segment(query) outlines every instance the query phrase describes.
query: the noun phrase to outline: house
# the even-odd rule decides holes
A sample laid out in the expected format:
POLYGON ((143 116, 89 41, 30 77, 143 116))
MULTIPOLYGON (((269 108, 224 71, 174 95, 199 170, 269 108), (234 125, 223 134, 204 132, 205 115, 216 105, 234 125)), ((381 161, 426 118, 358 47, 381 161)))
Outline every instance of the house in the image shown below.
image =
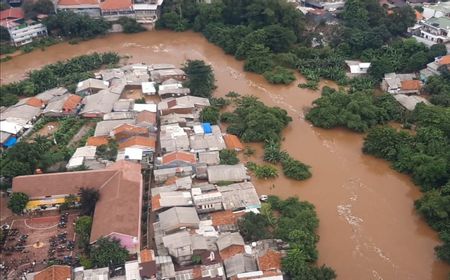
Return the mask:
POLYGON ((116 112, 128 112, 133 110, 134 106, 134 100, 132 99, 120 99, 116 101, 113 106, 113 111, 116 112))
POLYGON ((111 132, 116 128, 124 124, 135 124, 135 120, 133 119, 121 119, 119 120, 110 120, 102 121, 98 122, 95 129, 94 136, 110 136, 111 132))
POLYGON ((74 275, 74 280, 98 279, 108 279, 109 277, 109 268, 107 267, 100 268, 94 269, 84 269, 84 267, 78 267, 73 269, 74 275))
POLYGON ((432 17, 426 20, 421 21, 413 27, 409 28, 409 32, 416 36, 419 41, 424 43, 428 45, 439 44, 444 44, 450 41, 450 17, 432 17))
POLYGON ((37 120, 37 118, 41 113, 42 102, 34 102, 37 98, 27 98, 20 101, 15 105, 9 107, 0 114, 0 120, 7 120, 26 127, 30 125, 37 120))
POLYGON ((63 94, 65 95, 58 96, 50 100, 45 108, 42 113, 46 116, 58 117, 67 116, 72 116, 77 114, 82 98, 81 96, 72 94, 63 94))
POLYGON ((118 20, 121 17, 134 17, 133 5, 131 0, 102 0, 104 1, 100 1, 100 8, 102 17, 110 21, 118 20))
POLYGON ((152 207, 152 211, 159 211, 162 209, 167 209, 172 207, 187 206, 192 206, 193 204, 192 197, 190 192, 172 191, 162 192, 152 197, 151 202, 152 207))
POLYGON ((184 228, 198 229, 200 221, 196 211, 194 207, 174 207, 158 214, 160 226, 161 230, 166 234, 174 232, 184 228))
POLYGON ((168 168, 184 166, 193 166, 196 164, 197 160, 196 155, 192 153, 183 151, 173 151, 175 152, 170 152, 162 156, 158 168, 168 168))
POLYGON ((134 119, 136 114, 135 112, 111 112, 103 115, 103 120, 117 120, 130 119, 134 119))
POLYGON ((185 96, 172 99, 168 99, 161 101, 158 105, 158 109, 161 116, 173 113, 182 114, 192 114, 196 111, 201 111, 205 107, 210 106, 209 99, 195 96, 185 96))
POLYGON ((75 13, 81 13, 86 14, 92 17, 100 17, 101 14, 100 9, 100 4, 98 0, 59 0, 57 3, 56 8, 59 12, 60 10, 65 11, 71 11, 75 13))
POLYGON ((263 253, 262 252, 258 254, 257 260, 257 264, 259 269, 263 274, 264 276, 268 277, 281 276, 280 280, 284 279, 283 278, 282 276, 281 265, 282 254, 278 251, 273 250, 269 248, 263 253))
POLYGON ((232 277, 242 278, 245 279, 247 274, 250 279, 256 279, 256 277, 262 276, 262 273, 258 271, 256 260, 253 256, 247 255, 243 253, 239 253, 225 259, 224 260, 224 265, 227 277, 233 279, 232 277))
POLYGON ((162 183, 166 181, 168 179, 175 176, 181 177, 188 176, 192 175, 194 172, 194 170, 192 166, 185 166, 183 167, 160 169, 154 170, 154 178, 156 183, 162 183))
POLYGON ((224 140, 226 145, 226 148, 230 150, 234 150, 238 152, 243 150, 244 148, 244 146, 240 140, 236 135, 230 134, 226 134, 222 136, 224 140))
POLYGON ((221 211, 213 212, 209 214, 212 222, 212 226, 219 232, 233 232, 238 231, 238 224, 237 226, 238 218, 242 215, 238 213, 235 213, 231 210, 223 210, 225 211, 221 211))
POLYGON ((220 160, 219 151, 209 151, 207 152, 202 152, 198 153, 198 158, 199 158, 198 162, 201 163, 203 163, 209 165, 216 165, 220 164, 220 160))
POLYGON ((94 170, 60 173, 52 173, 14 177, 12 185, 13 192, 22 192, 28 195, 30 199, 27 205, 27 209, 54 209, 64 202, 67 195, 79 195, 81 188, 93 188, 99 190, 100 198, 96 204, 90 238, 90 244, 95 243, 100 237, 111 237, 119 239, 120 243, 132 254, 140 252, 142 199, 143 191, 143 181, 141 171, 141 165, 125 161, 120 161, 100 170, 94 170))
POLYGON ((70 266, 62 265, 52 265, 38 272, 34 273, 33 274, 31 279, 38 280, 50 280, 48 279, 57 280, 64 280, 71 279, 72 277, 72 270, 70 266))
POLYGON ((163 2, 163 0, 152 0, 148 2, 146 1, 136 1, 134 5, 133 6, 134 12, 135 10, 136 21, 143 24, 151 24, 156 22, 158 18, 159 14, 159 9, 163 2), (140 3, 143 2, 145 3, 140 3))
POLYGON ((47 104, 55 98, 57 98, 66 94, 69 91, 65 88, 61 87, 57 87, 57 88, 50 89, 35 95, 35 98, 37 98, 41 100, 46 104, 47 104))
POLYGON ((111 83, 114 80, 120 80, 124 79, 125 75, 124 71, 122 69, 118 68, 113 68, 111 69, 103 69, 96 73, 95 74, 95 78, 97 79, 101 79, 105 81, 107 81, 111 83))
POLYGON ((140 136, 149 137, 149 133, 148 129, 144 127, 140 127, 133 124, 124 123, 116 127, 111 131, 110 136, 114 138, 118 141, 124 141, 129 138, 135 136, 140 136))
POLYGON ((208 180, 210 183, 227 182, 240 182, 251 179, 247 174, 245 166, 242 164, 237 164, 235 165, 223 165, 209 166, 207 170, 208 176, 208 180))
POLYGON ((167 248, 169 255, 171 255, 180 266, 192 264, 192 257, 195 251, 207 250, 208 248, 207 243, 205 239, 202 235, 195 234, 191 234, 186 230, 163 236, 162 238, 164 246, 167 248))
POLYGON ((218 191, 222 194, 223 200, 223 208, 226 210, 252 210, 260 208, 261 204, 257 193, 255 188, 253 184, 249 182, 244 182, 240 183, 237 183, 225 186, 217 186, 218 191))
POLYGON ((96 146, 83 146, 85 147, 80 147, 76 149, 75 153, 74 153, 66 166, 67 169, 73 169, 83 165, 85 160, 94 160, 96 156, 96 152, 97 148, 96 146))
POLYGON ((387 73, 383 79, 381 85, 382 90, 386 91, 392 94, 419 94, 422 84, 420 80, 416 80, 416 74, 405 74, 387 73))
POLYGON ((154 112, 146 111, 142 111, 136 114, 136 125, 141 127, 145 127, 149 129, 152 132, 156 132, 158 128, 157 125, 157 114, 154 112))
POLYGON ((0 25, 5 28, 6 28, 10 36, 11 42, 16 47, 24 45, 32 42, 36 38, 40 37, 47 36, 47 30, 46 26, 41 23, 31 20, 24 20, 24 11, 20 8, 10 8, 0 12, 0 25))
POLYGON ((450 70, 450 55, 446 55, 441 57, 436 57, 434 61, 432 62, 427 64, 427 68, 421 70, 420 73, 420 79, 425 82, 430 76, 437 75, 441 75, 441 69, 442 69, 446 68, 450 70))
MULTIPOLYGON (((175 69, 176 67, 172 64, 153 64, 149 66, 150 71, 155 70, 160 70, 175 69)), ((172 79, 172 81, 176 81, 177 80, 172 79)), ((159 3, 160 0, 158 0, 159 3)), ((163 83, 164 85, 164 82, 163 83)))
POLYGON ((430 103, 429 101, 422 97, 413 95, 411 96, 406 95, 402 94, 397 94, 393 96, 403 107, 410 111, 413 111, 415 108, 417 104, 422 103, 429 105, 430 103))
POLYGON ((145 104, 134 104, 133 111, 137 112, 148 111, 154 113, 158 112, 157 111, 157 105, 152 103, 149 103, 145 104))
POLYGON ((108 137, 106 136, 92 136, 88 138, 86 142, 86 146, 95 146, 97 147, 103 145, 107 145, 108 143, 108 137))
POLYGON ((156 265, 156 260, 154 251, 149 249, 145 249, 141 251, 139 261, 139 265, 140 277, 143 279, 154 279, 156 280, 156 276, 158 271, 156 265))
POLYGON ((195 114, 181 114, 173 113, 162 116, 160 116, 160 124, 163 125, 178 124, 182 127, 193 127, 197 122, 198 124, 199 117, 199 113, 196 112, 195 114))
POLYGON ((186 75, 184 71, 180 69, 161 69, 157 70, 154 70, 150 71, 151 80, 158 83, 161 83, 169 79, 174 79, 179 81, 183 81, 186 79, 186 75))
POLYGON ((222 193, 221 193, 217 191, 207 192, 203 193, 201 189, 199 188, 192 188, 192 196, 194 204, 198 213, 205 213, 223 210, 223 198, 222 193))
POLYGON ((119 144, 119 150, 122 150, 126 148, 136 148, 140 149, 146 154, 150 154, 150 156, 154 152, 156 147, 156 143, 155 139, 149 137, 137 136, 132 136, 119 144))
POLYGON ((90 95, 106 89, 109 87, 109 82, 101 80, 90 78, 83 81, 81 81, 77 84, 76 93, 76 94, 81 95, 90 95))
POLYGON ((156 92, 155 83, 153 82, 142 82, 141 86, 142 92, 145 95, 149 96, 156 95, 157 90, 156 92))
POLYGON ((160 85, 159 86, 158 91, 158 95, 162 98, 176 97, 185 96, 190 94, 190 89, 188 88, 184 88, 182 84, 182 83, 179 82, 173 79, 169 79, 164 82, 160 85))
POLYGON ((175 277, 175 270, 173 262, 171 257, 169 256, 156 256, 155 260, 158 272, 158 277, 160 277, 160 279, 174 279, 175 277))
POLYGON ((163 154, 165 153, 177 151, 189 151, 190 147, 189 139, 187 134, 185 130, 178 125, 166 125, 160 127, 161 131, 160 132, 159 138, 161 150, 163 154))
POLYGON ((369 62, 363 62, 355 60, 346 60, 345 62, 347 65, 350 72, 350 74, 357 75, 367 74, 367 72, 370 67, 371 63, 369 62))
POLYGON ((95 118, 102 117, 106 114, 112 112, 114 104, 119 99, 119 95, 112 93, 107 89, 104 89, 94 94, 86 96, 82 101, 83 107, 80 113, 83 117, 90 118, 95 118))
POLYGON ((450 17, 450 3, 446 2, 438 2, 434 4, 423 5, 423 10, 422 14, 425 19, 429 19, 433 17, 437 18, 444 17, 450 17))
MULTIPOLYGON (((202 133, 195 133, 189 137, 190 147, 191 152, 198 153, 208 151, 219 151, 226 148, 225 142, 224 140, 219 126, 215 125, 212 126, 208 123, 204 123, 201 128, 202 133)), ((195 126, 194 129, 195 132, 195 126)))
POLYGON ((245 251, 245 247, 244 249, 245 244, 243 238, 239 232, 226 232, 228 233, 224 233, 220 234, 216 242, 219 252, 219 253, 221 257, 224 261, 231 257, 235 255, 244 253, 245 251))

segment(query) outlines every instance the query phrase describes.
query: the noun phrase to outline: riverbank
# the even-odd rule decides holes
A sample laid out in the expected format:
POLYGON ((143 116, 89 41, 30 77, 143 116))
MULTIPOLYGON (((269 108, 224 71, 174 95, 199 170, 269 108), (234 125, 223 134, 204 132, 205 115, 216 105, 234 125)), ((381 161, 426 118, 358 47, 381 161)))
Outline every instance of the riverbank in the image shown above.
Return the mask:
MULTIPOLYGON (((122 56, 130 56, 127 62, 166 63, 180 64, 189 59, 202 59, 213 66, 217 82, 216 97, 223 96, 230 91, 257 96, 269 106, 278 106, 286 110, 294 120, 283 132, 284 140, 282 146, 295 158, 312 166, 313 178, 302 182, 294 181, 281 176, 274 180, 253 180, 260 194, 275 194, 283 198, 294 195, 315 204, 320 221, 319 234, 319 264, 325 263, 335 269, 339 279, 445 279, 450 267, 436 259, 433 249, 439 242, 437 235, 414 211, 413 201, 420 197, 420 192, 407 176, 391 170, 387 162, 361 154, 363 135, 340 129, 326 130, 315 128, 303 119, 303 110, 319 97, 319 92, 298 88, 297 84, 305 81, 300 75, 296 75, 297 81, 288 86, 269 85, 261 75, 243 72, 243 63, 224 53, 221 49, 209 43, 199 34, 191 32, 179 33, 164 31, 154 31, 135 34, 114 34, 73 45, 66 43, 50 46, 44 51, 39 50, 18 56, 12 60, 1 64, 2 84, 22 79, 28 71, 40 68, 47 64, 88 53, 110 51, 118 52, 122 56)), ((256 157, 262 157, 261 145, 251 145, 257 149, 256 157)), ((336 86, 330 82, 322 82, 320 86, 336 86)))

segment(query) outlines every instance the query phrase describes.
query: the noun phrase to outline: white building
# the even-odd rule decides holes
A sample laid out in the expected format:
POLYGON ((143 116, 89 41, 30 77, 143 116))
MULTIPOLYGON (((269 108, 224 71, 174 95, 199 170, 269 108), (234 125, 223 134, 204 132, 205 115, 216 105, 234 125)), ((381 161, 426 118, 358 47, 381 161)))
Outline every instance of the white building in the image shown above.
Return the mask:
POLYGON ((418 41, 422 42, 428 45, 439 44, 450 42, 450 17, 441 17, 437 18, 435 17, 430 18, 430 19, 420 22, 413 27, 408 30, 415 35, 418 41))
POLYGON ((16 46, 21 46, 32 42, 34 38, 40 37, 47 36, 47 30, 46 26, 40 23, 32 21, 20 24, 16 22, 11 21, 6 24, 6 28, 8 29, 11 39, 12 43, 16 46))

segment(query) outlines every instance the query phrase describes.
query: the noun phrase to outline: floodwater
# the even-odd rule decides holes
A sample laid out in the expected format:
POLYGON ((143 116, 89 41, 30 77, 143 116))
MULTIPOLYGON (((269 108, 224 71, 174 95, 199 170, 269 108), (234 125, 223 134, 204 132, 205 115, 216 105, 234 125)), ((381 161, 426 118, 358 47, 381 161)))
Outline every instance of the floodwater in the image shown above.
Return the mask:
MULTIPOLYGON (((10 61, 1 64, 1 77, 3 83, 23 78, 25 72, 53 62, 92 52, 114 51, 130 57, 126 62, 171 63, 179 65, 188 59, 201 59, 213 65, 217 81, 216 96, 222 96, 231 91, 257 96, 268 105, 281 107, 287 110, 294 120, 284 132, 283 148, 294 157, 311 166, 313 177, 307 181, 299 182, 286 179, 281 175, 275 180, 255 180, 259 194, 275 194, 285 198, 294 195, 315 204, 320 221, 319 264, 326 264, 335 268, 339 279, 445 279, 450 268, 436 259, 433 249, 439 242, 437 235, 414 211, 413 203, 421 194, 408 177, 391 170, 387 162, 362 154, 361 149, 364 136, 341 129, 326 130, 315 128, 304 120, 303 110, 311 104, 320 94, 297 87, 298 81, 289 86, 273 86, 257 75, 244 72, 242 63, 223 53, 221 49, 209 43, 199 33, 179 33, 154 31, 132 35, 116 34, 74 45, 62 44, 52 46, 43 52, 39 50, 16 57, 10 61)), ((261 148, 256 155, 261 157, 261 148)))

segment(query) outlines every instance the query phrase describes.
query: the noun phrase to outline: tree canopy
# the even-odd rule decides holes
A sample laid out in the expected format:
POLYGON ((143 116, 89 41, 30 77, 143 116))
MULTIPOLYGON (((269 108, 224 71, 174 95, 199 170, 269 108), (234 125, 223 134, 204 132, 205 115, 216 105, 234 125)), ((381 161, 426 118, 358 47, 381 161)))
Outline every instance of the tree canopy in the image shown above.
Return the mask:
POLYGON ((196 96, 207 98, 211 97, 212 93, 216 89, 215 83, 215 79, 214 74, 210 65, 205 64, 205 62, 201 60, 188 60, 185 64, 183 68, 187 76, 187 81, 183 84, 190 89, 191 95, 196 96))
POLYGON ((98 268, 105 267, 114 267, 119 265, 123 265, 128 259, 129 254, 128 250, 121 245, 118 239, 105 238, 101 238, 91 247, 90 257, 94 266, 98 268))
POLYGON ((88 249, 90 241, 90 235, 91 231, 92 223, 93 220, 91 216, 81 216, 76 220, 75 227, 75 231, 77 235, 78 245, 86 251, 88 249))
POLYGON ((12 194, 10 197, 7 205, 10 210, 17 214, 21 214, 25 208, 29 200, 29 198, 25 193, 19 192, 14 192, 16 193, 12 193, 12 194))
POLYGON ((71 38, 84 38, 82 39, 92 38, 97 37, 95 36, 106 34, 111 25, 109 22, 102 18, 94 18, 84 14, 75 13, 71 11, 59 11, 58 13, 49 17, 45 20, 45 24, 49 32, 58 34, 64 37, 71 38))
POLYGON ((81 215, 93 216, 95 208, 95 206, 97 202, 100 198, 100 194, 98 190, 97 189, 89 188, 82 188, 81 191, 80 200, 81 208, 80 206, 81 211, 81 215))
POLYGON ((234 165, 239 163, 239 159, 237 157, 237 152, 233 150, 223 149, 225 150, 220 150, 219 154, 220 160, 220 164, 230 165, 234 165))

